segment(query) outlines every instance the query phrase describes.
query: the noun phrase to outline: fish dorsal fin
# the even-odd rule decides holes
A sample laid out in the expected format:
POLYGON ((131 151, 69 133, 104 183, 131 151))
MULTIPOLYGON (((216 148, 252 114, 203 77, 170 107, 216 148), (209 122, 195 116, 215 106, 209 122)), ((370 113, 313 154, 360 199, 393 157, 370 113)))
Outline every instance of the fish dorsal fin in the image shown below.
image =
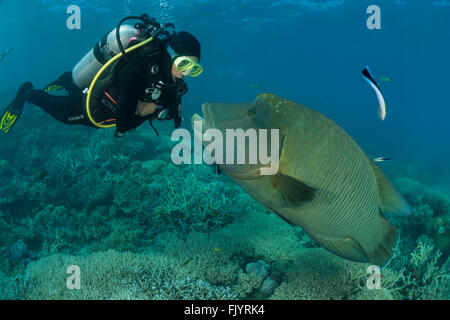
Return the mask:
POLYGON ((310 201, 314 198, 316 190, 315 189, 296 179, 289 176, 283 174, 279 172, 275 175, 271 176, 272 186, 276 189, 279 196, 280 201, 283 208, 287 208, 300 207, 305 203, 310 201))
POLYGON ((403 215, 407 215, 411 213, 411 210, 407 202, 403 197, 396 189, 383 172, 370 158, 369 161, 375 174, 378 186, 379 197, 379 201, 380 205, 382 211, 392 213, 403 215))

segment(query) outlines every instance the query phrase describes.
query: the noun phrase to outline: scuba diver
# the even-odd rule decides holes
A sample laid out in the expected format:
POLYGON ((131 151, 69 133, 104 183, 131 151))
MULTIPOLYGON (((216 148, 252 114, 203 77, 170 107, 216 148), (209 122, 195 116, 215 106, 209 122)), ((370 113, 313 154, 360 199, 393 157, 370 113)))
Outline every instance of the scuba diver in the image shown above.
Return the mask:
POLYGON ((0 120, 0 130, 7 134, 16 122, 22 111, 25 102, 38 106, 53 117, 66 124, 78 124, 98 128, 116 127, 115 135, 120 138, 127 132, 133 131, 147 120, 158 135, 152 120, 173 120, 176 128, 180 127, 182 122, 181 111, 181 99, 188 89, 183 79, 186 76, 197 77, 204 71, 199 63, 201 56, 201 44, 192 34, 183 31, 177 32, 173 24, 160 24, 146 15, 139 17, 128 17, 121 20, 117 27, 106 35, 74 68, 71 72, 66 72, 42 90, 36 90, 30 82, 25 82, 19 89, 15 98, 7 108, 0 120), (123 25, 124 21, 137 18, 143 22, 133 25, 123 25), (51 94, 65 89, 67 95, 51 94))
POLYGON ((7 55, 9 55, 12 50, 11 46, 10 48, 9 46, 6 51, 4 53, 0 54, 0 62, 1 62, 5 59, 7 55))

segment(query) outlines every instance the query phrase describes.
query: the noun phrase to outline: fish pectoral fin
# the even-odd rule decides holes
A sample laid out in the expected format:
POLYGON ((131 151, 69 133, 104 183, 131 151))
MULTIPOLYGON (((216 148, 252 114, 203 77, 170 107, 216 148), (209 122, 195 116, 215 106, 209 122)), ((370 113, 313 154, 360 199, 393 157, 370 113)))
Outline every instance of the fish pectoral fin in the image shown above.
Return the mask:
POLYGON ((383 172, 370 158, 369 161, 375 174, 378 186, 379 194, 379 201, 381 210, 385 212, 394 213, 402 215, 407 215, 411 213, 411 210, 407 202, 403 197, 396 189, 383 172))
POLYGON ((271 176, 272 182, 273 187, 276 188, 283 208, 287 208, 300 207, 305 203, 311 201, 314 197, 317 190, 296 179, 278 172, 276 175, 271 176))

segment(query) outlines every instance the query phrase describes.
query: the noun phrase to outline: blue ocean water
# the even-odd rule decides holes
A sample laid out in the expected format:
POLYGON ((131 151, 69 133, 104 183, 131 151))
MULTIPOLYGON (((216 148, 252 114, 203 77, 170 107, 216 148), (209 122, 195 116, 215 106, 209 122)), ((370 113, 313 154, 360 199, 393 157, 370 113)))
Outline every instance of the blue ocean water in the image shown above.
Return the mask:
POLYGON ((449 158, 450 133, 447 129, 448 104, 446 97, 449 68, 448 57, 450 49, 444 31, 450 8, 447 1, 379 1, 382 11, 382 30, 368 30, 366 25, 368 1, 222 1, 78 1, 82 11, 82 29, 70 31, 66 27, 66 9, 72 1, 40 1, 24 0, 19 2, 3 1, 0 14, 2 27, 0 31, 3 41, 2 50, 12 46, 15 52, 0 67, 0 85, 15 87, 26 79, 43 86, 59 75, 62 70, 70 70, 97 41, 125 15, 146 12, 162 21, 174 21, 179 29, 192 31, 201 39, 206 72, 203 77, 190 82, 192 89, 187 99, 188 112, 197 110, 201 103, 208 101, 223 101, 238 102, 251 100, 261 91, 268 91, 321 110, 347 129, 359 142, 376 146, 381 153, 424 163, 443 171, 449 158), (367 63, 376 74, 393 78, 393 83, 382 83, 387 102, 388 121, 380 122, 376 116, 376 102, 366 83, 361 80, 360 71, 367 63), (248 86, 257 83, 258 88, 248 86))
MULTIPOLYGON (((322 112, 343 127, 371 157, 388 156, 394 160, 381 166, 393 178, 405 177, 419 179, 422 185, 437 186, 447 200, 450 193, 450 144, 448 88, 450 45, 447 32, 450 15, 450 0, 345 1, 281 0, 276 1, 256 0, 114 0, 67 1, 55 0, 0 0, 0 54, 11 47, 11 51, 0 64, 0 102, 5 105, 19 85, 29 80, 37 87, 43 87, 65 71, 69 71, 123 16, 147 13, 162 22, 174 22, 178 30, 186 30, 196 35, 202 44, 202 64, 205 70, 201 77, 187 80, 190 89, 183 101, 183 115, 187 120, 195 113, 199 113, 203 102, 249 102, 262 92, 272 93, 322 112), (360 75, 365 65, 369 65, 383 91, 386 102, 387 116, 385 122, 378 119, 376 95, 360 75), (74 4, 81 8, 81 30, 70 30, 66 27, 67 7, 74 4), (369 30, 366 25, 368 5, 377 4, 381 10, 381 30, 369 30), (379 76, 387 77, 393 81, 383 81, 379 76)), ((90 133, 87 129, 72 129, 56 124, 39 109, 25 106, 23 124, 18 125, 11 139, 18 145, 10 147, 11 153, 2 156, 18 173, 24 167, 23 163, 30 155, 23 152, 33 150, 17 144, 42 143, 42 149, 49 151, 53 143, 63 147, 72 130, 80 141, 67 141, 80 149, 90 133), (41 127, 47 125, 58 131, 44 134, 47 142, 27 136, 27 128, 33 127, 33 135, 38 135, 41 127)), ((37 252, 43 241, 30 237, 29 250, 37 252)), ((0 247, 12 247, 20 239, 11 235, 0 247)), ((448 202, 443 201, 443 211, 433 217, 448 217, 448 202)), ((28 208, 61 204, 49 202, 45 205, 40 198, 40 204, 28 202, 28 208)), ((14 214, 9 201, 0 208, 6 214, 14 214)), ((91 240, 73 236, 78 239, 80 248, 91 240)), ((424 225, 413 230, 418 234, 426 234, 424 225)), ((24 221, 36 212, 31 209, 23 217, 24 221)), ((36 171, 42 173, 42 164, 35 163, 36 171)), ((216 284, 231 287, 236 283, 225 282, 216 284)), ((120 250, 112 241, 108 248, 120 250)), ((448 245, 441 249, 448 255, 448 245)), ((274 298, 292 297, 280 295, 274 298)), ((251 297, 244 294, 238 297, 251 297)))

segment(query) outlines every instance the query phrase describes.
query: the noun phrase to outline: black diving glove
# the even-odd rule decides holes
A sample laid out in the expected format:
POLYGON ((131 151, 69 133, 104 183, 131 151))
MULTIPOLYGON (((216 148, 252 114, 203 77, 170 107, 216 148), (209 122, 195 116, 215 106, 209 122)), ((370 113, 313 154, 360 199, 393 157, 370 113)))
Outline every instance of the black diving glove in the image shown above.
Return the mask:
POLYGON ((174 123, 175 129, 179 129, 177 128, 181 127, 183 119, 181 116, 182 115, 177 115, 174 119, 174 123))
POLYGON ((163 107, 165 106, 157 105, 156 106, 155 112, 156 116, 156 120, 157 119, 161 121, 166 120, 168 119, 170 115, 170 111, 169 108, 163 107))

